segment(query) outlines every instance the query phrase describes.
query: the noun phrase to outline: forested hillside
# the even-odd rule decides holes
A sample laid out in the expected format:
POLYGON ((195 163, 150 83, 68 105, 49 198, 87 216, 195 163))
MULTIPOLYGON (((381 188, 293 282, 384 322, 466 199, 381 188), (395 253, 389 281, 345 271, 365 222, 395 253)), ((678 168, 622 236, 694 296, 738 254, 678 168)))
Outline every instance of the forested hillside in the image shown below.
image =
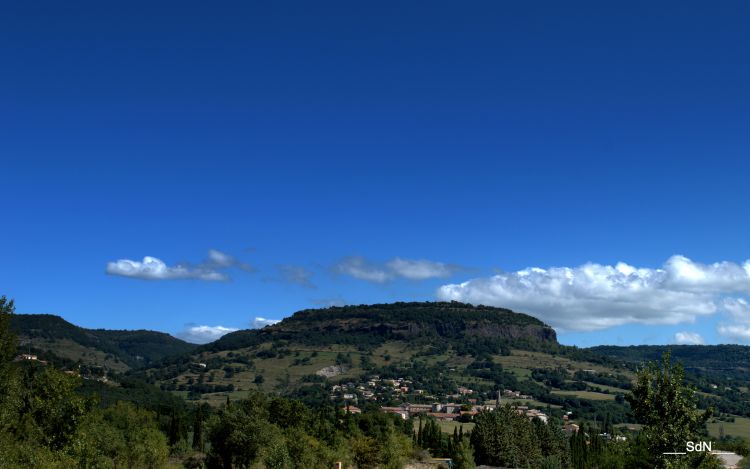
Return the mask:
POLYGON ((11 327, 17 335, 24 350, 40 353, 49 351, 62 358, 91 365, 107 366, 111 370, 119 371, 146 366, 169 356, 183 354, 194 350, 196 346, 171 336, 165 333, 145 330, 118 330, 86 329, 72 324, 58 316, 47 314, 19 314, 11 316, 11 327))
POLYGON ((372 349, 390 340, 429 341, 437 339, 451 343, 463 341, 480 342, 490 339, 493 343, 528 343, 537 346, 545 344, 556 344, 556 335, 553 329, 535 318, 505 309, 454 302, 396 302, 398 303, 334 307, 299 311, 277 324, 258 330, 244 330, 231 333, 210 344, 203 346, 199 351, 231 350, 257 345, 264 342, 285 340, 308 345, 327 345, 333 343, 345 345, 355 345, 360 349, 372 349))

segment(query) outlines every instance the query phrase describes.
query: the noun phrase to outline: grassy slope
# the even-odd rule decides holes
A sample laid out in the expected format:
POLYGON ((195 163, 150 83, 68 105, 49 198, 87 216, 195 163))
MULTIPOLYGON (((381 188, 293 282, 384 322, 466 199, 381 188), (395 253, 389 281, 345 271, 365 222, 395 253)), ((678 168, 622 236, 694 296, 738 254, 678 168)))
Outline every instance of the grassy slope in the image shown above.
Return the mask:
POLYGON ((725 434, 737 437, 741 437, 746 439, 750 439, 750 418, 735 417, 735 422, 722 422, 713 420, 707 424, 710 436, 717 437, 720 435, 720 427, 723 426, 725 434))
POLYGON ((116 371, 123 371, 165 358, 167 356, 188 353, 197 347, 167 334, 153 331, 139 330, 111 330, 87 329, 72 324, 58 316, 46 314, 16 314, 11 317, 11 326, 17 334, 22 351, 28 347, 51 352, 60 357, 89 364, 103 366, 116 371))
MULTIPOLYGON (((22 337, 21 342, 24 346, 29 345, 34 348, 49 351, 60 357, 74 361, 80 360, 83 364, 101 366, 116 372, 125 372, 131 368, 129 365, 110 353, 105 352, 93 347, 87 347, 69 339, 53 339, 37 338, 31 339, 22 337)), ((21 347, 21 352, 24 352, 23 347, 21 347)))
MULTIPOLYGON (((282 358, 253 358, 254 368, 231 360, 227 351, 215 352, 203 352, 193 357, 195 361, 206 362, 219 357, 225 365, 241 370, 228 379, 222 369, 207 370, 204 376, 204 383, 220 385, 234 384, 235 392, 209 393, 202 396, 203 401, 213 404, 224 403, 228 393, 233 399, 243 397, 251 388, 270 392, 278 391, 283 383, 298 385, 303 376, 312 374, 325 367, 335 365, 338 352, 349 353, 352 358, 352 368, 335 379, 358 377, 364 373, 360 365, 360 358, 364 353, 347 346, 315 347, 290 344, 288 348, 293 354, 282 358), (294 361, 309 356, 309 364, 293 365, 294 361), (257 374, 264 376, 264 382, 259 385, 253 382, 257 374), (211 373, 214 377, 212 381, 206 380, 211 373), (312 356, 315 351, 318 356, 312 356)), ((511 356, 493 356, 494 361, 502 364, 505 369, 525 378, 529 376, 533 368, 546 367, 552 368, 563 367, 573 372, 586 369, 594 369, 598 371, 615 371, 603 366, 548 354, 514 349, 511 356)), ((418 350, 403 341, 389 341, 368 354, 372 362, 377 366, 386 364, 385 355, 390 356, 390 363, 404 363, 413 359, 418 350)), ((449 351, 443 354, 419 358, 430 364, 446 361, 445 372, 460 383, 469 386, 482 380, 462 375, 464 370, 472 361, 471 357, 458 356, 449 351)), ((555 391, 561 394, 574 395, 581 398, 599 400, 613 400, 615 395, 583 391, 555 391)), ((187 384, 191 378, 196 383, 201 373, 195 370, 188 370, 176 377, 177 384, 187 384)), ((233 350, 234 353, 254 356, 257 351, 268 348, 267 344, 262 346, 233 350)), ((518 403, 542 406, 547 406, 541 402, 515 399, 518 403)), ((182 396, 188 393, 176 391, 182 396)), ((616 372, 628 374, 620 369, 616 372)))

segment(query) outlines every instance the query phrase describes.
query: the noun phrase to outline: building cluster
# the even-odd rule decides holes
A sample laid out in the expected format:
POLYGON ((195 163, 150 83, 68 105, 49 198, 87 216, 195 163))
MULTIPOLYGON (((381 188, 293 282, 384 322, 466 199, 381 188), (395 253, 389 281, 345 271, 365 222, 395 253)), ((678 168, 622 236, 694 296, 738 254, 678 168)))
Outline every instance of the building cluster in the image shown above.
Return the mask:
POLYGON ((511 398, 524 399, 532 399, 532 395, 523 394, 519 391, 508 390, 504 390, 503 393, 503 397, 511 398))
MULTIPOLYGON (((425 400, 436 400, 440 398, 427 394, 427 390, 415 388, 412 380, 405 378, 381 378, 377 376, 369 376, 367 380, 359 383, 351 382, 336 384, 331 387, 329 396, 331 400, 343 399, 348 400, 356 400, 361 399, 373 401, 382 401, 400 397, 404 399, 407 395, 417 396, 425 400)), ((447 393, 443 398, 465 401, 475 404, 477 400, 469 397, 478 395, 476 390, 463 386, 458 386, 453 393, 447 393)), ((500 396, 512 399, 533 399, 532 396, 513 390, 504 390, 500 396)), ((199 367, 204 364, 192 364, 199 367)))
MULTIPOLYGON (((495 404, 475 405, 451 403, 415 404, 405 403, 400 406, 394 407, 388 407, 384 406, 380 408, 381 412, 397 414, 404 419, 413 418, 421 416, 431 417, 440 420, 449 421, 464 420, 461 418, 472 417, 482 411, 491 411, 496 408, 495 404)), ((513 408, 520 414, 527 416, 529 419, 538 418, 546 423, 549 417, 543 412, 536 409, 532 409, 527 406, 517 406, 513 408)))
POLYGON ((529 419, 538 418, 545 423, 547 423, 549 417, 544 413, 536 409, 532 409, 527 406, 516 406, 515 408, 516 412, 529 418, 529 419))
POLYGON ((30 361, 38 363, 43 365, 47 365, 48 361, 38 359, 37 355, 31 354, 20 354, 15 357, 15 361, 19 362, 20 361, 30 361))
MULTIPOLYGON (((371 376, 366 382, 359 384, 351 382, 334 385, 331 387, 330 398, 332 400, 340 399, 357 401, 360 395, 363 399, 375 401, 384 398, 388 398, 409 393, 419 395, 424 395, 425 391, 421 389, 412 389, 412 381, 404 378, 382 379, 378 376, 371 376)), ((425 397, 430 398, 433 396, 426 396, 425 397)))
MULTIPOLYGON (((467 409, 468 406, 455 403, 449 403, 415 404, 405 403, 400 406, 394 407, 381 407, 381 412, 397 414, 404 419, 417 417, 421 415, 426 416, 433 417, 439 420, 458 420, 461 415, 468 414, 473 415, 477 413, 480 409, 471 408, 471 410, 467 409)), ((482 406, 473 406, 477 408, 482 406)))

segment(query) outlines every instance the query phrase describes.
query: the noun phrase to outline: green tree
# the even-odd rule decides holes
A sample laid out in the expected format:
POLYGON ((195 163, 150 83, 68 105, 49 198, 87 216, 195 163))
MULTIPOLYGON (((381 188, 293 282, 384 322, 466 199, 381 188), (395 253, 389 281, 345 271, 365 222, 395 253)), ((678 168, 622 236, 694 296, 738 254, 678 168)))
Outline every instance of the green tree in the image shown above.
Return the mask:
POLYGON ((67 449, 69 453, 77 459, 80 468, 93 468, 113 466, 126 466, 128 461, 126 456, 127 446, 124 435, 106 420, 102 411, 96 411, 86 416, 67 449))
POLYGON ((471 434, 471 442, 475 452, 476 463, 497 466, 535 468, 540 466, 543 456, 535 436, 532 424, 525 416, 520 414, 508 404, 491 412, 485 411, 481 412, 474 417, 476 425, 471 434))
POLYGON ((362 435, 358 435, 350 440, 351 447, 355 464, 358 469, 373 469, 377 467, 380 461, 377 442, 374 438, 362 435))
POLYGON ((332 467, 335 460, 334 454, 328 447, 318 440, 304 432, 300 427, 290 427, 284 432, 288 453, 293 463, 294 469, 303 469, 321 467, 332 467))
POLYGON ((450 456, 453 462, 453 469, 475 469, 476 465, 475 464, 473 450, 468 438, 460 438, 453 446, 453 450, 450 456))
POLYGON ((194 450, 202 452, 204 448, 203 435, 203 405, 199 404, 197 407, 195 416, 194 420, 193 431, 193 439, 192 446, 194 450))
MULTIPOLYGON (((568 440, 561 429, 562 423, 559 419, 553 418, 547 423, 535 417, 532 422, 535 438, 538 444, 543 457, 550 461, 558 461, 562 467, 568 467, 570 464, 570 454, 568 440)), ((557 462, 551 463, 548 464, 557 464, 557 462)))
POLYGON ((711 409, 704 411, 698 410, 695 389, 684 383, 684 370, 682 366, 671 362, 671 354, 668 350, 663 356, 660 364, 650 362, 638 372, 632 391, 626 397, 638 422, 644 425, 642 435, 651 460, 645 461, 643 467, 669 468, 674 467, 698 467, 702 464, 709 464, 703 460, 712 459, 704 454, 694 453, 681 458, 663 454, 667 452, 684 452, 688 441, 700 440, 705 433, 705 424, 711 413, 711 409))
POLYGON ((10 317, 15 311, 14 300, 7 300, 7 297, 4 295, 0 297, 0 364, 5 364, 13 360, 17 347, 17 339, 10 327, 10 317))
POLYGON ((397 431, 393 424, 389 422, 381 436, 378 442, 380 450, 379 455, 382 469, 398 469, 403 468, 406 458, 411 452, 412 447, 410 438, 400 431, 397 431))
POLYGON ((162 467, 166 462, 169 452, 166 436, 158 430, 157 422, 153 413, 126 402, 118 402, 104 411, 103 416, 104 420, 118 432, 125 446, 121 449, 113 447, 113 453, 117 459, 124 460, 127 468, 143 467, 151 469, 162 467))
POLYGON ((40 442, 54 450, 60 450, 69 443, 82 419, 94 407, 94 401, 83 397, 76 393, 76 389, 80 384, 80 378, 60 372, 51 368, 41 368, 34 366, 24 370, 23 379, 26 392, 23 400, 24 404, 20 417, 23 426, 23 433, 28 436, 32 436, 40 442))
MULTIPOLYGON (((21 398, 23 390, 17 375, 17 371, 12 362, 16 352, 17 344, 15 335, 10 328, 10 318, 15 309, 13 300, 8 301, 6 296, 0 296, 0 437, 4 433, 10 431, 11 427, 16 425, 18 414, 22 404, 21 398)), ((9 435, 5 440, 9 441, 12 439, 9 435)))

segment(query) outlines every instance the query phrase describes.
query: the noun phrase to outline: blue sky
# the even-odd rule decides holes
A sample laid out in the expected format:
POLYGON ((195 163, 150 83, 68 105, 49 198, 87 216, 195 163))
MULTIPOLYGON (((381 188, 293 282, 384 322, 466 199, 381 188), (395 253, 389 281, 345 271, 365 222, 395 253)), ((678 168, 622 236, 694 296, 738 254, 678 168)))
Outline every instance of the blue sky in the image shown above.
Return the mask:
POLYGON ((558 328, 561 342, 580 345, 693 342, 748 343, 750 332, 748 247, 750 83, 750 6, 743 2, 631 2, 621 4, 540 2, 336 2, 124 3, 8 4, 0 18, 0 170, 2 210, 0 292, 16 298, 19 313, 49 312, 86 327, 155 329, 203 340, 213 331, 249 327, 259 318, 279 319, 299 309, 330 304, 449 299, 491 303, 534 314, 558 328), (144 269, 143 257, 158 258, 144 269))

